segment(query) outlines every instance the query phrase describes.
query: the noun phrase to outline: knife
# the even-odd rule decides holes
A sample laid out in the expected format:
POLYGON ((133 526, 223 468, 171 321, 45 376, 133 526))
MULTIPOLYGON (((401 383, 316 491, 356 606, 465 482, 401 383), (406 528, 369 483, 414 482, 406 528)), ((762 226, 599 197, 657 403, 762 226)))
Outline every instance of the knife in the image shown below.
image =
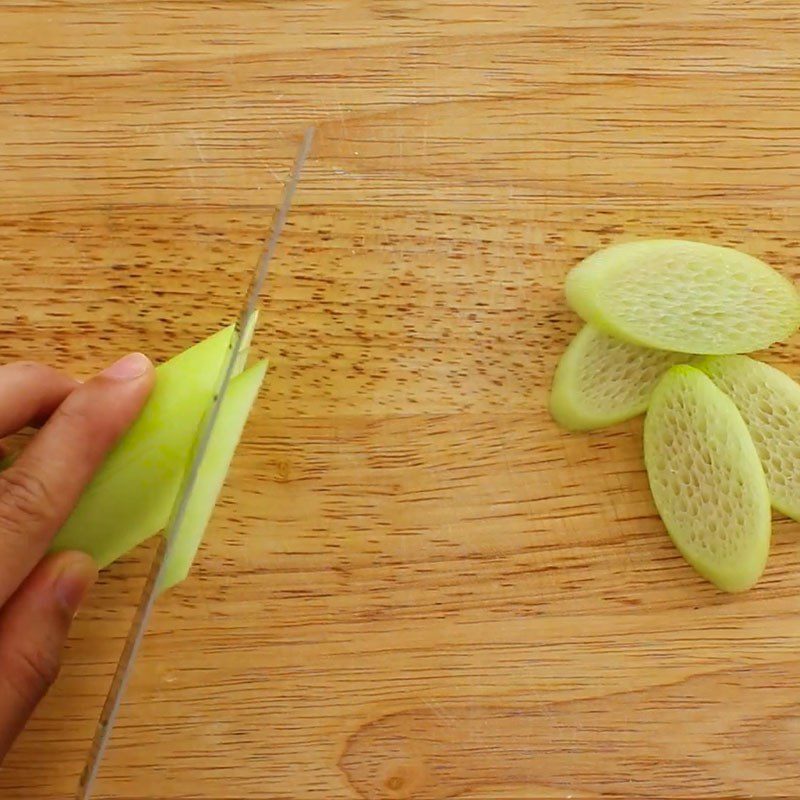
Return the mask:
POLYGON ((217 389, 209 411, 197 431, 191 461, 185 473, 164 534, 161 538, 107 695, 103 706, 76 795, 76 800, 89 800, 96 777, 155 602, 160 592, 162 575, 189 506, 215 425, 238 360, 244 339, 254 325, 260 296, 278 240, 286 220, 304 163, 309 153, 315 130, 311 126, 306 132, 297 154, 291 173, 284 187, 282 202, 274 214, 269 237, 256 265, 221 369, 217 389))

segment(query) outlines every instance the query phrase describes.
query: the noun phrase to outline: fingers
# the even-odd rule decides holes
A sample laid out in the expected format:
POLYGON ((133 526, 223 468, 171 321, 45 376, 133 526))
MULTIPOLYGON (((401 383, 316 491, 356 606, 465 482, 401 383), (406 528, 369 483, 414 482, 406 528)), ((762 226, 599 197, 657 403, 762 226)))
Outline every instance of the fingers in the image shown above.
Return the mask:
POLYGON ((73 379, 60 373, 54 369, 34 362, 18 362, 0 366, 0 437, 8 436, 29 425, 43 423, 64 400, 79 384, 73 379))
POLYGON ((62 648, 72 620, 82 600, 97 576, 97 570, 91 558, 83 553, 63 552, 48 557, 39 564, 0 612, 0 763, 35 707, 58 675, 62 648))
POLYGON ((122 359, 95 378, 73 390, 10 467, 0 473, 0 606, 4 603, 43 556, 55 534, 70 514, 82 492, 110 449, 136 418, 152 388, 154 378, 153 367, 144 355, 132 354, 122 359))

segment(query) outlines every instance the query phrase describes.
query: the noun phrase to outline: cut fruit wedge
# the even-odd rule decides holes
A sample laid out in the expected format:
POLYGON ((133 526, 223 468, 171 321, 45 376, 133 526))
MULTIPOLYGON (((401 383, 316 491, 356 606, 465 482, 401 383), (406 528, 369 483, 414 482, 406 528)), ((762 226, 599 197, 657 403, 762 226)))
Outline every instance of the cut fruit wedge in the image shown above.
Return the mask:
POLYGON ((764 472, 754 444, 743 419, 733 402, 702 372, 687 364, 670 368, 652 394, 644 426, 644 453, 648 477, 656 506, 675 545, 697 572, 723 590, 732 592, 744 591, 753 586, 763 572, 768 555, 771 531, 770 501, 764 472))
POLYGON ((633 242, 613 246, 593 254, 571 270, 566 280, 567 299, 572 308, 586 321, 611 335, 637 345, 670 351, 700 354, 733 354, 754 351, 789 337, 800 326, 800 297, 792 284, 762 261, 732 249, 689 241, 664 239, 633 242))
POLYGON ((685 362, 690 356, 633 345, 603 333, 591 325, 585 325, 574 338, 562 356, 555 373, 550 400, 551 414, 558 423, 569 430, 588 430, 612 425, 639 415, 646 410, 651 393, 665 371, 673 365, 685 362))
POLYGON ((77 549, 89 553, 102 568, 162 529, 168 520, 198 426, 213 398, 221 367, 234 332, 232 325, 157 367, 155 386, 141 414, 108 457, 84 493, 78 505, 54 540, 52 550, 77 549))
MULTIPOLYGON (((233 326, 229 326, 156 368, 155 386, 141 414, 110 454, 82 496, 75 510, 55 538, 52 545, 53 550, 77 549, 89 553, 102 568, 163 529, 167 523, 189 459, 199 425, 210 406, 217 387, 222 365, 232 343, 233 326)), ((241 349, 245 352, 249 343, 246 336, 241 349)))
POLYGON ((185 579, 188 574, 222 488, 241 435, 266 373, 267 362, 262 360, 232 380, 218 413, 216 426, 208 443, 204 462, 197 476, 193 494, 162 574, 161 591, 165 590, 185 579))
POLYGON ((800 386, 783 372, 769 365, 744 356, 708 357, 697 364, 736 405, 747 425, 763 466, 773 507, 800 522, 800 386))

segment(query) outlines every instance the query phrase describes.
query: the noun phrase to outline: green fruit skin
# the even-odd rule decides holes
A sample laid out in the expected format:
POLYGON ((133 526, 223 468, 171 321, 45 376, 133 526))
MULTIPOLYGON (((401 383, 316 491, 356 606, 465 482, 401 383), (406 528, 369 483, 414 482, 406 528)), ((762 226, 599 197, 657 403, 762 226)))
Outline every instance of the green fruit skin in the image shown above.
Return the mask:
POLYGON ((261 361, 232 379, 219 410, 214 430, 208 444, 204 461, 197 475, 192 497, 187 507, 183 521, 176 535, 174 543, 167 554, 159 590, 164 591, 186 579, 211 517, 250 412, 256 399, 267 369, 267 361, 261 361))
POLYGON ((749 551, 735 563, 717 563, 702 554, 694 552, 687 545, 690 532, 675 524, 664 501, 657 491, 653 491, 654 501, 672 541, 687 561, 699 574, 724 591, 734 593, 746 591, 754 586, 764 571, 768 557, 771 535, 770 498, 762 466, 746 425, 734 403, 703 372, 690 365, 678 365, 668 370, 653 393, 644 426, 644 447, 645 465, 650 479, 660 440, 660 414, 663 406, 667 404, 675 381, 681 378, 690 381, 697 402, 710 403, 714 409, 716 417, 723 421, 741 459, 735 466, 751 488, 754 496, 753 515, 754 522, 749 551))
POLYGON ((141 414, 109 455, 82 496, 77 506, 52 543, 52 551, 76 549, 90 554, 101 568, 106 566, 163 528, 168 520, 200 421, 212 401, 223 361, 231 343, 234 326, 230 326, 157 367, 155 386, 141 414))

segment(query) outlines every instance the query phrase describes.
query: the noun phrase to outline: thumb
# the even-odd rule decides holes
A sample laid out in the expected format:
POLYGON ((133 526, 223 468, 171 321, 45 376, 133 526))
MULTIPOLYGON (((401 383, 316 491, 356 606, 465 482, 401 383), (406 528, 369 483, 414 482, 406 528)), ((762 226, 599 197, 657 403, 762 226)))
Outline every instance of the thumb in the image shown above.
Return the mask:
POLYGON ((45 557, 0 611, 0 763, 38 703, 55 680, 60 666, 61 651, 75 613, 97 576, 97 569, 90 556, 77 552, 63 552, 45 557))

